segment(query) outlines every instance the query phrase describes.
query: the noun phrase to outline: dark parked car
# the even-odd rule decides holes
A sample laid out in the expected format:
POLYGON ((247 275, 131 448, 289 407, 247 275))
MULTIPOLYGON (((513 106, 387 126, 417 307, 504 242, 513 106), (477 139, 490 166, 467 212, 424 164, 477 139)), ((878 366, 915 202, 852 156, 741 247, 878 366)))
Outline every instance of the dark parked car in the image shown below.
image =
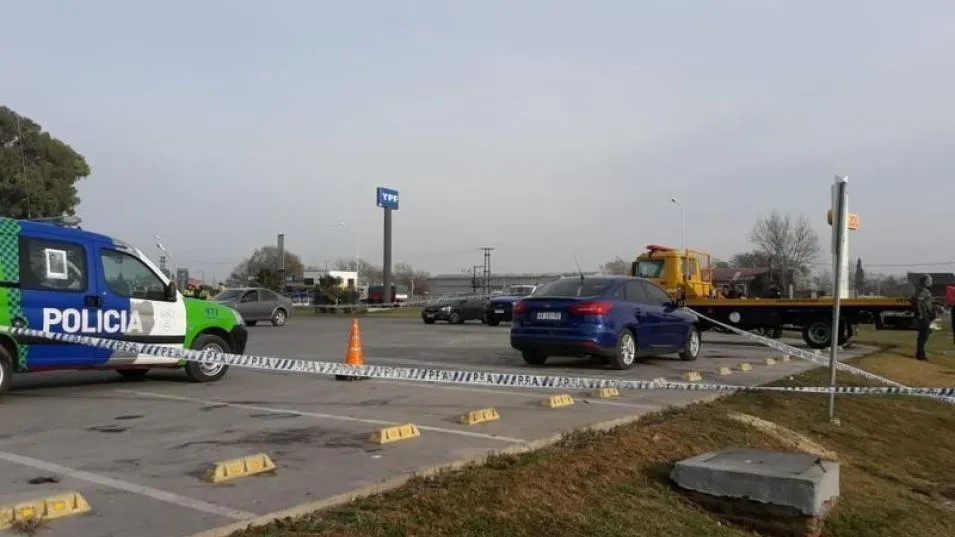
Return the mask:
POLYGON ((293 303, 291 299, 265 288, 235 288, 223 290, 211 299, 221 304, 226 305, 238 311, 249 327, 260 321, 269 321, 275 326, 281 326, 285 325, 293 310, 293 303))
POLYGON ((446 321, 452 324, 462 324, 468 320, 477 320, 484 321, 484 314, 487 298, 479 295, 445 296, 428 303, 422 310, 422 320, 427 324, 432 324, 439 320, 446 321))
POLYGON ((629 369, 635 365, 637 357, 678 353, 683 360, 694 360, 700 355, 701 343, 699 321, 696 315, 684 308, 661 287, 648 280, 628 277, 590 277, 562 279, 542 285, 529 297, 523 298, 515 304, 510 336, 511 346, 521 352, 525 361, 530 364, 543 364, 549 356, 604 356, 615 369, 629 369))
POLYGON ((512 313, 513 305, 520 299, 533 293, 536 288, 534 285, 514 285, 509 288, 505 296, 497 296, 490 299, 485 307, 485 323, 491 326, 496 326, 503 322, 510 322, 512 319, 512 313))

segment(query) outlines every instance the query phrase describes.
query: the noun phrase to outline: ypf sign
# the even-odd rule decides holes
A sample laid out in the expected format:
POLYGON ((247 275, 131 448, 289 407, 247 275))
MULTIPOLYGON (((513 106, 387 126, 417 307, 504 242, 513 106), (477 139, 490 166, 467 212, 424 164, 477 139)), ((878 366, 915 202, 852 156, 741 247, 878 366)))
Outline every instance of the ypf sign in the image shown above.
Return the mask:
POLYGON ((398 210, 399 206, 399 194, 397 190, 390 189, 382 187, 378 187, 376 190, 376 204, 377 206, 385 209, 398 210))

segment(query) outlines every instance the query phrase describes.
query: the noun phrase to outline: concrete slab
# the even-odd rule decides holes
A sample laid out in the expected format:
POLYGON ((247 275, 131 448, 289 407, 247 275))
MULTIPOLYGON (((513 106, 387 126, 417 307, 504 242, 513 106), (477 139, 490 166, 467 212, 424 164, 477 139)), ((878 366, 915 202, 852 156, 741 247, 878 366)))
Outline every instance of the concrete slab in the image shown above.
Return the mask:
POLYGON ((817 456, 800 453, 788 453, 749 449, 735 449, 707 453, 676 463, 671 473, 672 480, 682 488, 718 497, 744 499, 772 505, 792 508, 806 516, 819 517, 825 514, 829 505, 839 494, 839 463, 823 460, 817 456))

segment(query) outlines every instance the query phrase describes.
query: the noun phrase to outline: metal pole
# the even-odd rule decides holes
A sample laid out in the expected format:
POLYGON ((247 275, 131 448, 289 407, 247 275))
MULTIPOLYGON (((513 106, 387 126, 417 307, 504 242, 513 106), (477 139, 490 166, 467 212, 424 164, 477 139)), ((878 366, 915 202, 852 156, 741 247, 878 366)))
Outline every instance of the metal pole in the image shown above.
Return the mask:
POLYGON ((384 208, 384 244, 383 267, 383 280, 382 303, 391 303, 391 268, 392 246, 392 210, 388 208, 384 208))
POLYGON ((685 215, 683 207, 675 197, 671 197, 671 202, 675 204, 679 208, 681 217, 681 247, 683 259, 682 267, 683 283, 685 287, 688 270, 688 256, 686 248, 685 231, 685 215))
POLYGON ((839 423, 835 416, 835 402, 836 368, 840 331, 840 317, 842 273, 838 269, 842 264, 845 253, 845 243, 847 231, 847 177, 836 176, 835 182, 832 188, 832 201, 833 219, 832 244, 834 275, 834 305, 833 309, 829 371, 830 375, 830 388, 828 414, 830 422, 839 423))

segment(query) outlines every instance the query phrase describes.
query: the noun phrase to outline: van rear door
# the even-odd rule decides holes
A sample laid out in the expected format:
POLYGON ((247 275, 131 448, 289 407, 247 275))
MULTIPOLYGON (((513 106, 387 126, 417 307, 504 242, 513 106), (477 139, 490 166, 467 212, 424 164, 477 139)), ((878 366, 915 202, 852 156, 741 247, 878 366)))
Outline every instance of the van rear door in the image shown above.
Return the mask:
MULTIPOLYGON (((82 334, 95 335, 95 327, 98 321, 97 292, 95 279, 90 277, 95 267, 91 262, 91 250, 87 241, 38 229, 29 229, 35 226, 24 226, 17 241, 19 257, 19 305, 9 304, 10 308, 20 310, 12 313, 12 322, 25 320, 28 328, 53 333, 82 334)), ((20 363, 16 364, 17 370, 69 369, 95 366, 100 356, 95 348, 58 342, 43 338, 19 338, 19 342, 28 346, 21 350, 20 363)))

